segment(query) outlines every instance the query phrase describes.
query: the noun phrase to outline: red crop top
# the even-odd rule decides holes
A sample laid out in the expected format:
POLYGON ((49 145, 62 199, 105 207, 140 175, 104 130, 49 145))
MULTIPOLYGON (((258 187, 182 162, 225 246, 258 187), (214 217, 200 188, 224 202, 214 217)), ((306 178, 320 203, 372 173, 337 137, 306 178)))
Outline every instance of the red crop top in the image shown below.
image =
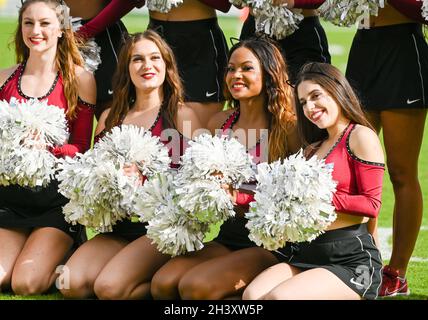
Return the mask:
MULTIPOLYGON (((74 120, 67 119, 68 127, 70 134, 69 143, 59 146, 54 147, 51 151, 55 156, 60 157, 68 156, 73 157, 78 152, 83 153, 89 148, 92 134, 93 118, 95 106, 84 101, 79 98, 76 117, 74 120)), ((25 68, 25 62, 18 67, 0 88, 0 100, 4 100, 9 101, 13 97, 19 100, 27 100, 32 98, 24 94, 21 89, 21 77, 25 68)), ((58 71, 57 76, 48 93, 41 97, 36 98, 39 100, 47 100, 48 104, 56 106, 62 109, 66 112, 68 108, 68 104, 64 95, 62 77, 58 71)))
POLYGON ((356 124, 350 124, 344 131, 338 141, 332 148, 325 158, 325 163, 334 163, 333 174, 333 180, 337 181, 337 190, 333 197, 333 204, 338 212, 368 217, 373 218, 377 217, 381 206, 382 187, 385 165, 381 163, 376 163, 363 160, 354 155, 350 149, 349 144, 350 135, 356 124))

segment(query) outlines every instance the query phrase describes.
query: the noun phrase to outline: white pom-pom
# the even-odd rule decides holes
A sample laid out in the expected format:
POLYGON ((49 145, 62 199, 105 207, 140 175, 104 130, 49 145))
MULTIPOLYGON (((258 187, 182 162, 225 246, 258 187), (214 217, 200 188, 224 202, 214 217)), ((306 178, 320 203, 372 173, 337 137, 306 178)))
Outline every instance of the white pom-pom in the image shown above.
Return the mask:
POLYGON ((266 249, 275 250, 284 246, 286 242, 294 242, 311 241, 323 232, 336 218, 336 214, 331 203, 336 184, 332 179, 332 166, 325 164, 324 160, 317 160, 316 156, 308 160, 303 157, 303 152, 301 151, 281 162, 277 161, 270 164, 263 163, 258 165, 257 184, 255 195, 255 201, 250 204, 251 210, 245 215, 249 220, 246 226, 250 231, 249 238, 258 245, 263 245, 266 249))
POLYGON ((251 157, 237 140, 224 137, 213 137, 209 135, 202 135, 189 142, 189 146, 182 157, 182 166, 174 176, 168 175, 155 177, 144 185, 139 202, 140 212, 140 219, 149 223, 147 235, 157 246, 160 251, 174 256, 187 252, 202 249, 204 236, 210 225, 224 221, 235 214, 232 201, 221 185, 230 183, 238 188, 241 183, 250 181, 253 177, 251 157))
MULTIPOLYGON (((101 47, 96 43, 94 37, 86 40, 84 44, 79 44, 79 51, 81 55, 84 62, 84 69, 90 72, 93 73, 98 69, 98 67, 101 63, 101 47)), ((82 26, 82 18, 78 17, 71 17, 71 21, 73 32, 77 32, 82 26)))
POLYGON ((123 169, 125 165, 135 163, 143 175, 150 177, 157 173, 165 172, 169 169, 170 160, 167 149, 160 141, 158 137, 152 136, 150 131, 133 126, 122 125, 124 126, 114 128, 97 143, 94 148, 83 155, 78 154, 74 159, 64 159, 60 166, 61 170, 57 177, 60 182, 59 191, 71 201, 63 209, 66 220, 73 223, 78 222, 83 225, 94 228, 101 232, 111 231, 114 224, 122 219, 129 218, 138 213, 142 187, 137 176, 128 177, 124 174, 123 169))
POLYGON ((68 133, 66 117, 63 110, 59 107, 48 105, 46 101, 41 101, 34 99, 26 101, 19 101, 15 99, 11 99, 9 103, 2 101, 0 106, 0 185, 6 186, 12 184, 28 187, 46 186, 54 177, 56 164, 58 160, 47 148, 64 144, 68 138, 68 133))
POLYGON ((155 11, 163 13, 167 13, 172 9, 179 6, 183 3, 183 0, 147 0, 146 3, 148 10, 155 11))
POLYGON ((280 40, 294 33, 298 28, 298 24, 302 21, 304 17, 301 13, 301 9, 288 9, 286 4, 280 5, 273 5, 273 0, 229 0, 230 3, 240 7, 248 7, 252 8, 252 13, 255 19, 255 27, 256 31, 266 34, 275 39, 280 40))
POLYGON ((423 2, 421 10, 422 10, 422 17, 426 19, 428 22, 428 0, 419 0, 423 2))
POLYGON ((379 8, 383 8, 385 0, 327 0, 319 7, 320 14, 324 19, 336 25, 341 26, 349 27, 354 25, 370 15, 377 16, 379 8))

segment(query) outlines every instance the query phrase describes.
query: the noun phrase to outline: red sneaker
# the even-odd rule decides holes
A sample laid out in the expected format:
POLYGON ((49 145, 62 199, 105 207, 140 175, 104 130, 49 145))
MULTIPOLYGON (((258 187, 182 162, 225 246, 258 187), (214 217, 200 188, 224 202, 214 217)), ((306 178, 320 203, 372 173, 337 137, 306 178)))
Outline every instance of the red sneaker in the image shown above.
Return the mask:
POLYGON ((399 295, 404 295, 406 296, 410 294, 410 290, 408 288, 407 280, 399 277, 398 269, 396 270, 387 265, 383 270, 383 274, 382 283, 379 295, 381 297, 391 297, 399 295))

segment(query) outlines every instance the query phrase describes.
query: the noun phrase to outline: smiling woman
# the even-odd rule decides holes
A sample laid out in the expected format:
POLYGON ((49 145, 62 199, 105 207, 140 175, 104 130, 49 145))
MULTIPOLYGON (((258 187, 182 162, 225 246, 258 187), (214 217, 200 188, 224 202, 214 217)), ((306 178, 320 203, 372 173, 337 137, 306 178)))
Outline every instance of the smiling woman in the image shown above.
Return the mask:
MULTIPOLYGON (((62 145, 55 146, 49 150, 57 157, 73 156, 78 152, 82 153, 88 149, 92 130, 93 110, 96 95, 94 78, 81 67, 82 63, 72 31, 64 27, 57 13, 58 0, 27 0, 20 9, 15 37, 15 48, 18 65, 0 71, 0 100, 16 99, 25 101, 30 99, 47 100, 48 104, 64 110, 71 138, 62 145)), ((53 181, 46 187, 30 189, 16 185, 0 186, 0 244, 8 244, 1 248, 0 265, 5 274, 0 280, 0 288, 3 290, 11 287, 15 293, 27 295, 45 292, 51 287, 56 277, 55 271, 57 267, 73 247, 83 241, 84 231, 81 227, 73 227, 64 221, 61 208, 67 200, 58 193, 57 182, 53 181)))

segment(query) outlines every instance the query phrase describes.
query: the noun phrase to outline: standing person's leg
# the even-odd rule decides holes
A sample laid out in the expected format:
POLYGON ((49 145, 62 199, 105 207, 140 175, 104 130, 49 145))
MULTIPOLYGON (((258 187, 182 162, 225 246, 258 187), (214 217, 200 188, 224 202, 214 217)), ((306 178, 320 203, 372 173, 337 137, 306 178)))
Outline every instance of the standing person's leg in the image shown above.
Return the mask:
MULTIPOLYGON (((378 112, 372 111, 374 112, 369 112, 367 113, 367 117, 373 128, 377 133, 379 136, 381 129, 381 125, 380 112, 378 112)), ((378 229, 377 231, 378 223, 378 218, 370 218, 367 224, 368 230, 369 232, 373 237, 375 241, 377 247, 380 248, 380 245, 378 237, 378 229)))
POLYGON ((278 259, 270 252, 260 247, 252 247, 234 251, 226 255, 211 259, 196 266, 186 272, 183 276, 179 283, 179 291, 181 299, 193 299, 216 300, 241 295, 246 286, 259 274, 268 267, 278 263, 278 259))
POLYGON ((46 292, 52 285, 58 275, 56 271, 57 266, 61 264, 73 243, 73 239, 66 233, 58 229, 50 227, 35 228, 29 236, 22 250, 17 259, 13 270, 11 283, 13 291, 17 294, 26 295, 40 294, 46 292))
POLYGON ((30 231, 22 229, 11 229, 0 228, 0 292, 9 289, 11 285, 11 281, 13 268, 18 257, 21 251, 24 246, 30 231))
POLYGON ((390 110, 381 112, 381 119, 383 130, 384 141, 387 158, 387 165, 393 187, 395 199, 394 207, 393 232, 393 249, 390 264, 391 267, 399 271, 401 277, 405 276, 410 258, 412 254, 417 238, 421 223, 422 215, 422 194, 418 176, 418 160, 423 137, 426 115, 427 111, 423 109, 410 109, 405 110, 390 110))

